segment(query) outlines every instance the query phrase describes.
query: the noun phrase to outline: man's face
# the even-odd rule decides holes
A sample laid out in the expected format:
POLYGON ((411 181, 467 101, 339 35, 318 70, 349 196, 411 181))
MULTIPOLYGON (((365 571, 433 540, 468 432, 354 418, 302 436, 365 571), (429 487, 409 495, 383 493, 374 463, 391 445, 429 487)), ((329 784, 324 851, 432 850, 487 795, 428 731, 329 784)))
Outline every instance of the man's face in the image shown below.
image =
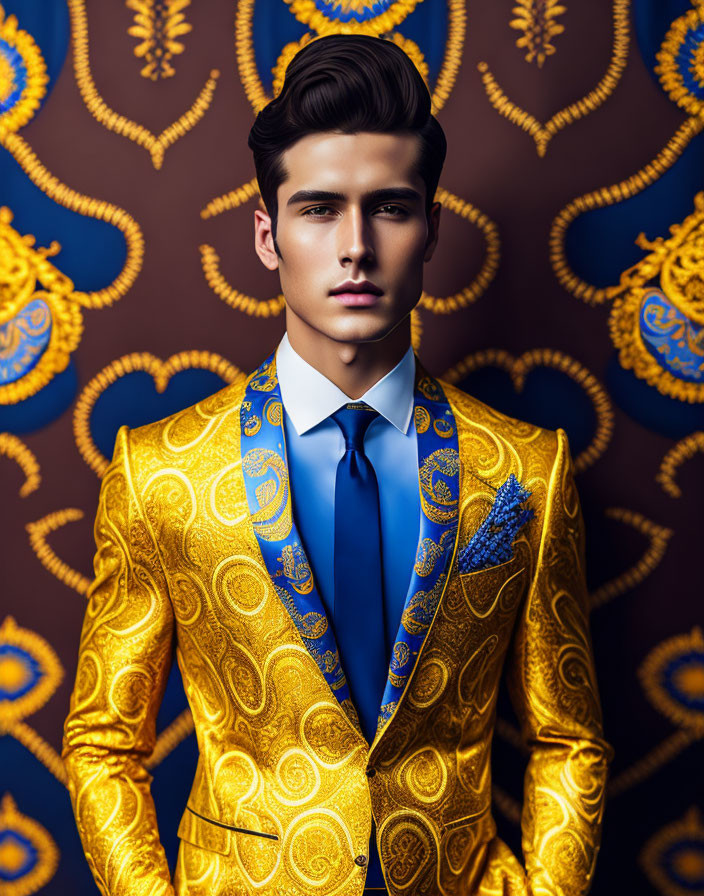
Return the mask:
POLYGON ((381 340, 409 315, 421 296, 423 264, 432 256, 437 240, 440 204, 434 203, 429 222, 425 213, 425 184, 415 170, 421 141, 415 134, 322 132, 305 136, 284 152, 283 161, 288 177, 278 188, 277 244, 282 257, 275 253, 268 214, 255 210, 256 249, 266 268, 278 269, 287 307, 287 328, 308 331, 339 342, 364 342, 381 340), (359 282, 369 280, 379 295, 338 296, 332 292, 346 281, 359 282))

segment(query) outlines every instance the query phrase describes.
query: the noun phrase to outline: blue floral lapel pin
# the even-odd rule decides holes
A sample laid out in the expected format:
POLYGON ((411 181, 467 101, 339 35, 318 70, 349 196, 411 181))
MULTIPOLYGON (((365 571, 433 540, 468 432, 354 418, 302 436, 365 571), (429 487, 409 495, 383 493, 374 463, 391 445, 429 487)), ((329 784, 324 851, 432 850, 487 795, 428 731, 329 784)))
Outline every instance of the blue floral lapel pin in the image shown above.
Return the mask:
POLYGON ((533 493, 528 490, 512 474, 498 489, 489 513, 467 544, 459 551, 458 564, 460 573, 474 572, 510 560, 513 553, 513 541, 520 528, 534 516, 534 509, 521 506, 533 493))

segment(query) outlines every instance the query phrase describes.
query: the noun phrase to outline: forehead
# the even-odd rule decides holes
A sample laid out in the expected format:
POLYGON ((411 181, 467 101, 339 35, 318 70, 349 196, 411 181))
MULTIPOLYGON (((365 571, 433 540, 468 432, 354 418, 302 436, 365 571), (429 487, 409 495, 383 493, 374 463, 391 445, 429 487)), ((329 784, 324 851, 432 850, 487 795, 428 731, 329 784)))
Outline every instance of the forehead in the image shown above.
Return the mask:
POLYGON ((420 139, 416 134, 363 132, 352 134, 336 132, 324 132, 307 135, 283 152, 283 162, 287 177, 279 188, 279 201, 285 203, 288 197, 301 188, 338 190, 353 194, 405 183, 421 189, 425 184, 416 169, 420 148, 420 139))

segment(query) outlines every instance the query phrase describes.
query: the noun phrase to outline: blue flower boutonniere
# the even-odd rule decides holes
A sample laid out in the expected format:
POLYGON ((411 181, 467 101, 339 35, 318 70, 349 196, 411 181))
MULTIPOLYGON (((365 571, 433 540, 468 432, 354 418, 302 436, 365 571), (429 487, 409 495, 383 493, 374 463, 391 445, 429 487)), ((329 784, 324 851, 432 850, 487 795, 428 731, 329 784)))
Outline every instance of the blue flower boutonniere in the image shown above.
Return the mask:
POLYGON ((458 564, 460 573, 474 572, 510 560, 513 552, 513 541, 520 528, 534 516, 534 509, 521 506, 532 493, 528 490, 512 475, 499 487, 489 513, 467 544, 459 551, 458 564))

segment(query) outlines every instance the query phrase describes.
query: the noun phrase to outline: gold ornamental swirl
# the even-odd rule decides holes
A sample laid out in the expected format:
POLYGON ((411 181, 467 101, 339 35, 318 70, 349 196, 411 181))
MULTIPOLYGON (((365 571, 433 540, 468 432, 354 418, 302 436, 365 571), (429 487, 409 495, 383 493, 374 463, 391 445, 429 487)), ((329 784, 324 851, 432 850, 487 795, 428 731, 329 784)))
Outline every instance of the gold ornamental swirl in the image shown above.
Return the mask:
MULTIPOLYGON (((613 185, 604 187, 574 199, 560 211, 552 222, 550 234, 550 258, 554 273, 561 285, 574 296, 590 304, 602 304, 610 300, 622 290, 619 286, 597 287, 578 277, 571 268, 565 250, 565 241, 568 228, 577 217, 588 211, 613 205, 624 201, 639 193, 655 181, 677 161, 693 138, 704 130, 704 114, 697 117, 691 117, 681 124, 666 145, 654 159, 633 175, 613 185)), ((639 236, 635 241, 640 245, 639 240, 645 238, 639 236)), ((632 273, 630 268, 626 275, 632 273)))
POLYGON ((73 569, 58 557, 47 541, 47 535, 69 523, 82 519, 84 515, 83 511, 77 508, 66 508, 48 514, 37 521, 28 523, 26 527, 29 538, 30 546, 43 566, 60 581, 80 594, 86 596, 90 583, 90 579, 73 569))
POLYGON ((33 452, 15 435, 5 432, 0 432, 0 454, 15 461, 25 475, 25 481, 21 487, 19 493, 22 498, 26 497, 37 489, 41 482, 40 466, 33 452))
POLYGON ((554 114, 546 124, 542 124, 531 114, 512 102, 504 92, 491 72, 487 63, 483 61, 479 62, 478 67, 487 97, 498 113, 528 133, 534 139, 539 157, 544 157, 549 143, 558 132, 599 108, 614 92, 622 76, 626 66, 630 41, 630 0, 614 0, 613 9, 614 30, 612 54, 608 68, 598 85, 585 96, 554 114))
POLYGON ((83 100, 91 115, 107 129, 145 148, 150 154, 154 169, 162 168, 165 150, 196 126, 211 105, 220 72, 214 68, 198 97, 187 111, 158 135, 153 134, 149 129, 112 110, 101 97, 93 79, 90 65, 87 15, 84 0, 68 0, 72 26, 73 54, 75 77, 83 100))
POLYGON ((444 523, 453 518, 457 511, 457 501, 443 477, 454 477, 459 476, 459 458, 455 449, 445 448, 434 451, 427 459, 419 473, 422 511, 433 522, 444 523))
POLYGON ((704 453, 704 432, 696 432, 681 440, 666 453, 660 465, 656 480, 665 492, 674 498, 681 498, 682 490, 675 480, 676 474, 681 465, 699 453, 704 453))

